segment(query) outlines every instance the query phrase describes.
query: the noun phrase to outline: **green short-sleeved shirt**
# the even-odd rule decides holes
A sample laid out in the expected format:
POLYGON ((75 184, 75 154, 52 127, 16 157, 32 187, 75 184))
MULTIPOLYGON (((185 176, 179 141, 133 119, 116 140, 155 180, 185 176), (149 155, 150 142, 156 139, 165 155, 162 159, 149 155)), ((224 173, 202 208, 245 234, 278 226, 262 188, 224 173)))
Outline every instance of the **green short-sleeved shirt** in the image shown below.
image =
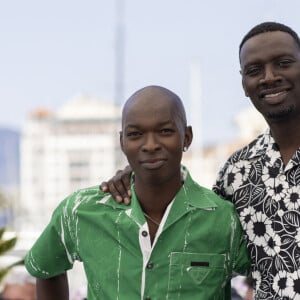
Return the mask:
POLYGON ((88 299, 121 300, 149 299, 153 300, 170 299, 193 300, 230 299, 230 279, 233 272, 246 273, 250 264, 239 221, 233 206, 229 201, 224 201, 211 191, 196 184, 187 172, 184 184, 167 210, 156 235, 155 240, 151 248, 148 226, 134 192, 130 206, 116 203, 110 195, 102 193, 97 186, 77 191, 65 199, 54 212, 51 221, 27 255, 25 263, 28 271, 34 276, 40 278, 49 278, 71 269, 74 261, 79 260, 83 262, 88 282, 88 299))

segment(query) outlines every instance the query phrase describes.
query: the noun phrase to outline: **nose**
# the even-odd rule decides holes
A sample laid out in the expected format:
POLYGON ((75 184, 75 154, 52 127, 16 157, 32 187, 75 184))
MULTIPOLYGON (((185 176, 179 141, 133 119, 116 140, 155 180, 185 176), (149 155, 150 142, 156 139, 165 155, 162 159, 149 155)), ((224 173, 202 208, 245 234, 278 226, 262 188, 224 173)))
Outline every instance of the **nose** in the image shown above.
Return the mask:
POLYGON ((144 151, 149 151, 147 152, 155 151, 159 150, 161 147, 159 143, 158 139, 155 135, 155 133, 150 133, 146 135, 145 136, 144 143, 142 149, 144 151))
POLYGON ((281 80, 281 77, 271 65, 266 65, 265 68, 262 78, 260 79, 260 83, 263 84, 271 84, 273 83, 281 80))

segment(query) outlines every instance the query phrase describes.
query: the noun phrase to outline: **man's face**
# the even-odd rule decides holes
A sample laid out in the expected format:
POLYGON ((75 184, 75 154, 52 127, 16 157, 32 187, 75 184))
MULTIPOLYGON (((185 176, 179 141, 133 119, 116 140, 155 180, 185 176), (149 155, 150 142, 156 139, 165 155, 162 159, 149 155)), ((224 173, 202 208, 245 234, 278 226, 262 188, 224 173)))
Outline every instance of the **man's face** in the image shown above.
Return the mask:
POLYGON ((241 50, 240 55, 242 81, 245 94, 249 97, 256 108, 265 118, 268 123, 279 122, 299 118, 300 114, 300 50, 292 36, 285 32, 277 31, 259 34, 246 41, 241 50))
POLYGON ((174 104, 170 101, 166 95, 160 93, 157 95, 146 93, 138 96, 138 100, 127 109, 123 116, 123 123, 121 135, 121 147, 136 175, 136 180, 140 180, 145 183, 158 184, 164 183, 174 176, 180 175, 180 166, 184 141, 186 137, 185 128, 175 109, 174 104))

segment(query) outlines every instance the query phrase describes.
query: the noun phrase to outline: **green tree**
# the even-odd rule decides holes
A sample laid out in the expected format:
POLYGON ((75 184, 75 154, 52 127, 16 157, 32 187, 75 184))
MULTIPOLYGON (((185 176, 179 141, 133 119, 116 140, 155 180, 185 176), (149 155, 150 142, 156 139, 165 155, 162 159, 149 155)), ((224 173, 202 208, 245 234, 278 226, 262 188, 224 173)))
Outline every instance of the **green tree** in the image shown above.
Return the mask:
MULTIPOLYGON (((2 227, 1 229, 0 227, 0 256, 2 256, 6 254, 9 250, 12 250, 15 245, 17 241, 17 236, 6 238, 5 237, 6 228, 2 227)), ((21 259, 7 266, 3 267, 0 266, 0 282, 1 282, 3 278, 9 271, 13 266, 23 264, 25 259, 21 259)), ((8 207, 10 202, 9 201, 5 194, 0 190, 0 210, 8 207)))
MULTIPOLYGON (((1 228, 0 231, 0 256, 2 256, 3 255, 14 247, 17 241, 17 237, 5 238, 4 239, 4 234, 6 230, 5 228, 1 228)), ((24 263, 24 259, 21 259, 17 261, 4 267, 0 268, 0 282, 1 282, 3 278, 9 271, 13 266, 22 264, 24 263)))

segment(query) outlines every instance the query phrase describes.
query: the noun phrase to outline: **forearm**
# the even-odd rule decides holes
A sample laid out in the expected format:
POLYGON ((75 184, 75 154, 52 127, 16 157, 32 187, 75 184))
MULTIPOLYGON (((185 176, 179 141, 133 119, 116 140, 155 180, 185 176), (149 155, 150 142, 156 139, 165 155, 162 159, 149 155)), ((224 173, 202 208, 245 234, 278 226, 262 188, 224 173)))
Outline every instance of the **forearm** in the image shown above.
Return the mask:
POLYGON ((47 279, 37 279, 37 288, 36 286, 37 294, 37 300, 68 300, 69 298, 69 291, 67 275, 66 273, 47 279))

